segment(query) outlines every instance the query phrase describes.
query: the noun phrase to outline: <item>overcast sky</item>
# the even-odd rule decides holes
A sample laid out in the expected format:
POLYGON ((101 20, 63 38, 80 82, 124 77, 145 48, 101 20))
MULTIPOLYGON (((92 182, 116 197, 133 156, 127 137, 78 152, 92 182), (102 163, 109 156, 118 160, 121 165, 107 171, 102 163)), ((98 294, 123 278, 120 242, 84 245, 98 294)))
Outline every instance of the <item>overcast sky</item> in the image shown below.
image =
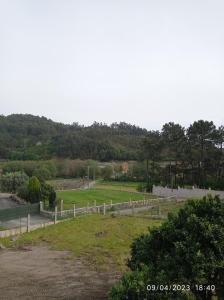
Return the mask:
POLYGON ((217 125, 224 124, 224 0, 59 0, 0 0, 0 114, 27 113, 45 116, 54 120, 66 123, 79 122, 83 124, 91 124, 94 120, 108 123, 124 121, 151 129, 160 129, 165 122, 171 121, 178 122, 185 126, 198 119, 213 120, 217 125))

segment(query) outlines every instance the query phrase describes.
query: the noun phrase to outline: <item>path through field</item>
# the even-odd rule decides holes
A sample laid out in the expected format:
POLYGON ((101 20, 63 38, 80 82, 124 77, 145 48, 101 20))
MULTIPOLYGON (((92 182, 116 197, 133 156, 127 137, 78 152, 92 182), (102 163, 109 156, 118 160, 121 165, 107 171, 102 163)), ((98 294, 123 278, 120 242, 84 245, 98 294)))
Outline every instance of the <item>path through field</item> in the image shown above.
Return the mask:
POLYGON ((98 272, 93 270, 82 262, 80 259, 71 259, 69 252, 51 250, 47 247, 39 247, 26 248, 18 250, 6 250, 0 252, 0 264, 1 268, 0 277, 0 282, 1 300, 8 300, 21 299, 25 300, 38 299, 42 300, 57 299, 75 299, 80 300, 103 299, 107 299, 107 293, 113 283, 120 278, 120 274, 113 272, 98 272))

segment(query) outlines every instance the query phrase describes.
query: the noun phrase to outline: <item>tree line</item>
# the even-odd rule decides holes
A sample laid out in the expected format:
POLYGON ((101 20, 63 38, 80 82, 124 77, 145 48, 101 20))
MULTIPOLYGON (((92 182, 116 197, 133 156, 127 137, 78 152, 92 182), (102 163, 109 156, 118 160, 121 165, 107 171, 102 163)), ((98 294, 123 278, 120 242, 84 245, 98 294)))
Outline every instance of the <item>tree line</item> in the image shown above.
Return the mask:
POLYGON ((216 127, 212 121, 200 120, 194 122, 187 128, 172 122, 164 124, 161 131, 150 131, 124 122, 108 124, 94 122, 91 126, 86 126, 75 123, 68 125, 54 122, 44 117, 38 117, 30 115, 12 115, 8 116, 0 116, 0 159, 13 160, 48 160, 53 158, 66 159, 72 159, 104 161, 136 161, 135 165, 131 167, 127 174, 118 177, 122 179, 128 178, 147 182, 148 186, 152 184, 157 183, 174 187, 188 185, 195 185, 201 187, 209 187, 219 189, 224 188, 224 161, 223 156, 224 126, 216 127))
POLYGON ((140 140, 147 134, 147 130, 124 122, 116 123, 112 123, 110 126, 103 123, 94 122, 91 126, 86 126, 75 123, 71 125, 67 125, 55 122, 44 117, 39 117, 31 115, 14 114, 7 116, 0 116, 0 159, 23 160, 31 160, 50 159, 54 157, 76 159, 93 159, 102 161, 117 160, 124 160, 137 159, 140 148, 140 140))
POLYGON ((224 158, 223 153, 224 129, 223 125, 217 128, 212 121, 199 120, 190 125, 187 129, 178 124, 171 122, 164 125, 161 131, 153 131, 149 132, 143 142, 142 155, 147 163, 147 178, 148 182, 158 182, 175 187, 183 185, 196 185, 202 188, 206 187, 217 188, 224 188, 224 158), (161 171, 161 163, 165 158, 166 162, 161 171))

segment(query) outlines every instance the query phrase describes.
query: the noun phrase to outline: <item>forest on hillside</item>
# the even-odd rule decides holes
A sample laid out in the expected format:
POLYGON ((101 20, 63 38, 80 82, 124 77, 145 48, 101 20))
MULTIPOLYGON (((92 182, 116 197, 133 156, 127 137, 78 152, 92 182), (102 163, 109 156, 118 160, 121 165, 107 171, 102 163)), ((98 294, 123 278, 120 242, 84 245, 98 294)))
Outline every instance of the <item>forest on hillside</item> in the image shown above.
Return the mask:
POLYGON ((147 181, 148 184, 157 183, 174 186, 180 185, 193 184, 202 187, 224 188, 224 157, 223 153, 224 133, 224 126, 216 127, 212 121, 206 121, 202 120, 196 121, 187 128, 172 122, 164 124, 161 131, 148 131, 140 127, 122 122, 109 125, 95 122, 90 126, 86 126, 75 123, 68 125, 54 122, 44 117, 40 117, 29 115, 12 115, 8 116, 0 116, 0 159, 5 160, 48 160, 53 158, 62 159, 77 159, 86 160, 90 159, 100 161, 135 161, 143 164, 135 170, 141 175, 131 174, 134 172, 128 172, 129 179, 138 178, 147 181))
POLYGON ((0 116, 0 159, 23 160, 29 160, 48 159, 54 157, 62 158, 81 159, 93 159, 102 161, 117 160, 134 160, 138 159, 142 139, 147 135, 147 130, 124 122, 119 123, 114 123, 109 126, 105 124, 95 122, 90 126, 79 125, 77 122, 70 125, 54 122, 44 117, 39 117, 31 115, 22 115, 16 114, 7 116, 0 116))

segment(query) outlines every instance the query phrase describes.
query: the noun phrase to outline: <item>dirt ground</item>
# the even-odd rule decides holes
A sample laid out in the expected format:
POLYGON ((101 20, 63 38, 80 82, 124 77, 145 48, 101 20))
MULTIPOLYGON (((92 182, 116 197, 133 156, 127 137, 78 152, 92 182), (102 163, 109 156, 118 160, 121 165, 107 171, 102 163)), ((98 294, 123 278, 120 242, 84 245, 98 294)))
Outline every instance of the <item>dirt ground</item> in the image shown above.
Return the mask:
POLYGON ((120 278, 120 274, 115 272, 98 272, 93 270, 79 259, 71 259, 69 252, 51 250, 45 246, 36 246, 29 248, 25 248, 17 250, 4 250, 0 251, 0 299, 5 300, 24 299, 22 300, 41 299, 63 299, 96 300, 107 299, 107 294, 112 284, 120 278))
POLYGON ((19 205, 14 201, 10 199, 11 194, 1 193, 0 194, 0 209, 6 209, 16 207, 19 205))

